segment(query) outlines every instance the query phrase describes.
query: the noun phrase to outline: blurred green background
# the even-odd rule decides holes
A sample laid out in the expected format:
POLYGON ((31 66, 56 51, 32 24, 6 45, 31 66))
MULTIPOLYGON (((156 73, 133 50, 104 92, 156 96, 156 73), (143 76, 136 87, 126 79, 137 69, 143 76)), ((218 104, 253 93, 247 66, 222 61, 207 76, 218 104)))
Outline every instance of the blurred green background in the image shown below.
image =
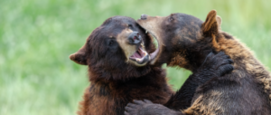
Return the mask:
MULTIPOLYGON (((0 115, 74 115, 84 90, 88 84, 87 73, 87 67, 78 65, 69 60, 68 56, 78 50, 84 43, 89 34, 105 20, 109 17, 117 15, 128 16, 137 19, 143 14, 165 16, 171 13, 181 12, 193 15, 204 20, 207 14, 210 10, 215 9, 222 18, 222 29, 238 38, 254 51, 259 60, 267 67, 271 67, 271 37, 271 13, 270 1, 266 0, 207 0, 172 0, 170 1, 160 0, 78 0, 0 0, 0 115)), ((169 83, 173 85, 174 89, 178 89, 190 73, 186 70, 173 68, 168 68, 169 83)))

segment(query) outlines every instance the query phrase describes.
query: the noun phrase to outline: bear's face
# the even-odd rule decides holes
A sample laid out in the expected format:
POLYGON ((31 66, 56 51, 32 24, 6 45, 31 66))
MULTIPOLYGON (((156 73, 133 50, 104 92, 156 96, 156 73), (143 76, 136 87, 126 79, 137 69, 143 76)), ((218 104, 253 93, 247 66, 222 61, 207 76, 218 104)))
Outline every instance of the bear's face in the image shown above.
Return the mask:
POLYGON ((166 63, 170 66, 178 65, 187 69, 192 69, 191 64, 196 63, 196 62, 189 62, 193 57, 197 61, 197 58, 200 61, 205 58, 204 55, 197 53, 197 55, 194 55, 193 52, 197 52, 200 50, 204 51, 206 48, 206 52, 211 50, 211 45, 209 44, 211 39, 202 39, 205 38, 211 37, 211 33, 216 33, 218 32, 217 28, 221 22, 220 17, 217 17, 218 23, 216 20, 216 12, 210 12, 207 17, 206 22, 204 22, 197 18, 193 16, 185 14, 179 13, 175 13, 168 16, 162 17, 158 16, 152 17, 153 16, 142 15, 139 20, 137 20, 138 24, 148 31, 148 33, 157 38, 159 43, 160 43, 159 48, 160 50, 158 54, 156 63, 166 63))
POLYGON ((151 38, 145 34, 145 30, 138 25, 134 19, 128 17, 120 16, 116 16, 108 19, 99 27, 95 29, 87 39, 85 45, 77 52, 71 55, 69 58, 79 64, 88 65, 90 70, 95 73, 99 73, 104 76, 108 79, 112 78, 115 79, 122 79, 121 76, 140 76, 146 74, 149 70, 149 61, 153 59, 151 57, 151 52, 154 52, 155 48, 151 38))

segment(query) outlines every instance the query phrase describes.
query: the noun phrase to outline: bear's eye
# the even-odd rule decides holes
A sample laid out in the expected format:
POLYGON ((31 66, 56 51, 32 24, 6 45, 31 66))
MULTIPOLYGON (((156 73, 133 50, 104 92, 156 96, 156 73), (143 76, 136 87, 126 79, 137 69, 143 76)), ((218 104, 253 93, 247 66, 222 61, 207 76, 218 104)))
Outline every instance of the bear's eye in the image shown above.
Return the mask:
POLYGON ((109 39, 108 41, 107 39, 107 45, 110 47, 114 47, 115 45, 115 41, 113 39, 109 39))
POLYGON ((113 41, 111 39, 108 44, 110 46, 112 46, 113 45, 113 41))
POLYGON ((175 19, 171 16, 169 18, 170 23, 171 22, 175 19))
POLYGON ((107 51, 112 51, 113 52, 117 51, 118 45, 118 43, 113 39, 108 39, 107 42, 107 47, 109 50, 107 51))
POLYGON ((133 29, 133 27, 130 23, 128 26, 129 29, 133 29))
POLYGON ((168 19, 169 22, 172 22, 174 20, 173 15, 174 14, 171 14, 168 19))

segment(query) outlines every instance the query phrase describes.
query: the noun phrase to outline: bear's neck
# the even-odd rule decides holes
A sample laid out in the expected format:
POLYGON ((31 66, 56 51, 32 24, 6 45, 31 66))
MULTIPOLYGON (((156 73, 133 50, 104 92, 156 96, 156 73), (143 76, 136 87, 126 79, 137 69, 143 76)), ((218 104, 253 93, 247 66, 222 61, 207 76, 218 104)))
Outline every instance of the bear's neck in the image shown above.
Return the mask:
MULTIPOLYGON (((99 66, 88 65, 88 69, 89 79, 91 81, 126 81, 132 78, 137 78, 143 76, 147 74, 151 71, 153 71, 152 67, 153 68, 156 68, 149 65, 148 65, 141 67, 136 67, 131 65, 125 64, 127 65, 123 65, 123 67, 118 66, 112 67, 113 66, 108 67, 105 65, 97 65, 99 66)), ((160 67, 161 69, 161 66, 160 67)))
MULTIPOLYGON (((167 85, 166 73, 165 70, 160 67, 154 67, 150 72, 143 76, 135 78, 131 78, 126 80, 116 80, 96 79, 90 79, 91 85, 91 90, 93 90, 95 94, 102 95, 107 95, 107 97, 112 98, 129 98, 126 96, 131 96, 133 100, 134 99, 143 99, 149 96, 146 95, 153 95, 154 98, 156 94, 159 98, 159 96, 162 96, 162 100, 164 104, 168 99, 168 98, 173 92, 170 86, 167 85), (135 91, 136 91, 138 95, 131 95, 128 93, 135 91), (165 93, 167 98, 164 98, 165 93), (113 97, 116 96, 118 97, 113 97)), ((95 74, 89 74, 89 77, 99 77, 99 75, 95 74)), ((157 100, 157 96, 154 101, 161 103, 161 99, 157 100)))
POLYGON ((123 71, 124 72, 110 72, 103 70, 105 71, 93 71, 93 68, 89 67, 88 69, 88 73, 89 81, 93 83, 97 82, 104 83, 115 83, 119 82, 119 83, 123 82, 123 83, 139 79, 150 79, 147 77, 152 77, 154 78, 163 76, 163 77, 167 76, 164 74, 162 76, 162 73, 164 73, 165 70, 161 68, 161 66, 152 66, 148 68, 148 70, 142 71, 142 75, 138 76, 134 76, 133 73, 127 74, 123 71), (161 75, 151 76, 155 73, 158 74, 160 73, 161 75))

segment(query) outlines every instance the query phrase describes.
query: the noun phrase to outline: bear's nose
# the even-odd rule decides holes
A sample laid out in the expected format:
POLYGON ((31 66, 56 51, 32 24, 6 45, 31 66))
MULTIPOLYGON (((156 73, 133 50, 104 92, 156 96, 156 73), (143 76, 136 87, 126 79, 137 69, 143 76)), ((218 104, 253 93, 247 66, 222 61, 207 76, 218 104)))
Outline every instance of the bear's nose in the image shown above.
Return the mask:
POLYGON ((142 38, 138 32, 132 32, 128 37, 128 41, 131 45, 132 44, 136 45, 141 43, 142 39, 142 38))
POLYGON ((141 17, 142 21, 143 20, 147 19, 147 15, 146 14, 142 14, 141 17))

